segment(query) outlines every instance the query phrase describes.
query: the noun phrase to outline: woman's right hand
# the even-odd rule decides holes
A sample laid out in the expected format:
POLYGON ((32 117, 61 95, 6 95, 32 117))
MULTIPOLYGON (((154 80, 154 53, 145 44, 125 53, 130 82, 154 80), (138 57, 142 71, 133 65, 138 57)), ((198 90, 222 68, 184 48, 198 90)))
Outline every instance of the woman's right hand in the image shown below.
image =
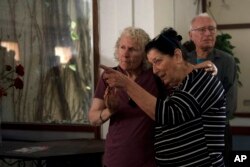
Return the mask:
POLYGON ((212 61, 208 60, 206 61, 205 61, 201 63, 195 65, 195 69, 203 68, 207 71, 211 72, 213 76, 214 75, 217 75, 218 71, 217 67, 216 66, 212 61))

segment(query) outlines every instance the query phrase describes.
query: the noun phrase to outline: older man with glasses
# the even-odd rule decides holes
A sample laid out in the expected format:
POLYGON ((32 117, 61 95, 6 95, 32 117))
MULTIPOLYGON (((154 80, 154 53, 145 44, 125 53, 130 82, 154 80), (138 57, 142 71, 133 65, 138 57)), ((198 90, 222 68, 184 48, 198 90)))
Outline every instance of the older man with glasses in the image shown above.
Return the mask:
MULTIPOLYGON (((193 42, 195 46, 195 50, 189 53, 188 52, 188 57, 189 61, 196 64, 207 60, 211 60, 218 68, 218 77, 221 81, 225 90, 226 94, 226 106, 227 116, 228 120, 232 117, 234 112, 236 111, 237 105, 237 87, 236 68, 236 64, 232 55, 222 51, 214 48, 216 40, 216 35, 217 31, 216 24, 215 20, 206 13, 203 13, 199 15, 194 17, 191 22, 189 33, 189 39, 193 42)), ((229 159, 229 153, 231 152, 232 144, 232 138, 229 129, 229 122, 227 120, 227 125, 225 137, 226 148, 225 153, 225 160, 229 159)), ((226 161, 225 164, 229 164, 226 161)))

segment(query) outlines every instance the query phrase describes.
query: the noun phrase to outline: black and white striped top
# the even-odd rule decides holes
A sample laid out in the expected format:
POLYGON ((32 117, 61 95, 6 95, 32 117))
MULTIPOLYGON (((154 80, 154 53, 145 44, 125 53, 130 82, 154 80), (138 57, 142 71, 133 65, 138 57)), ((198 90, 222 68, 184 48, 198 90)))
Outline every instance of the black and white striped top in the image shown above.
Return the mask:
POLYGON ((186 77, 178 89, 174 90, 172 94, 163 100, 159 98, 157 99, 156 114, 155 141, 156 161, 159 166, 171 166, 175 167, 180 166, 187 166, 194 167, 203 166, 207 167, 212 166, 224 166, 222 152, 224 148, 224 135, 226 115, 225 110, 225 99, 223 86, 217 78, 208 73, 203 70, 194 70, 186 77))

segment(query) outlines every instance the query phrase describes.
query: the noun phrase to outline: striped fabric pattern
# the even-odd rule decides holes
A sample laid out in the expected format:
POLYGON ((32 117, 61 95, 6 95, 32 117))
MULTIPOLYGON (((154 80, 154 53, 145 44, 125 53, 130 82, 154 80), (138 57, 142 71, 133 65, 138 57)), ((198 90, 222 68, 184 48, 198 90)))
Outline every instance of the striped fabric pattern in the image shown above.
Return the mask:
POLYGON ((157 99, 156 114, 155 141, 156 161, 159 166, 184 166, 197 167, 202 166, 206 167, 213 166, 224 166, 222 152, 224 148, 224 134, 226 117, 225 108, 225 99, 223 86, 217 78, 208 73, 203 70, 195 70, 187 76, 178 89, 174 90, 172 94, 165 99, 157 99))

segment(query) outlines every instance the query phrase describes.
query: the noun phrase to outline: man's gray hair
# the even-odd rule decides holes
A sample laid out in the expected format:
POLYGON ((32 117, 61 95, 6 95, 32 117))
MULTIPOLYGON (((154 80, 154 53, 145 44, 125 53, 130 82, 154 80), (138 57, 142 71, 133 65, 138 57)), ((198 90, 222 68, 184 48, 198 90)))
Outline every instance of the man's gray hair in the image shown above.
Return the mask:
POLYGON ((190 32, 193 28, 193 24, 196 20, 197 18, 201 18, 201 17, 205 18, 209 18, 213 20, 215 20, 207 13, 200 13, 200 14, 196 16, 191 20, 189 30, 190 32))

